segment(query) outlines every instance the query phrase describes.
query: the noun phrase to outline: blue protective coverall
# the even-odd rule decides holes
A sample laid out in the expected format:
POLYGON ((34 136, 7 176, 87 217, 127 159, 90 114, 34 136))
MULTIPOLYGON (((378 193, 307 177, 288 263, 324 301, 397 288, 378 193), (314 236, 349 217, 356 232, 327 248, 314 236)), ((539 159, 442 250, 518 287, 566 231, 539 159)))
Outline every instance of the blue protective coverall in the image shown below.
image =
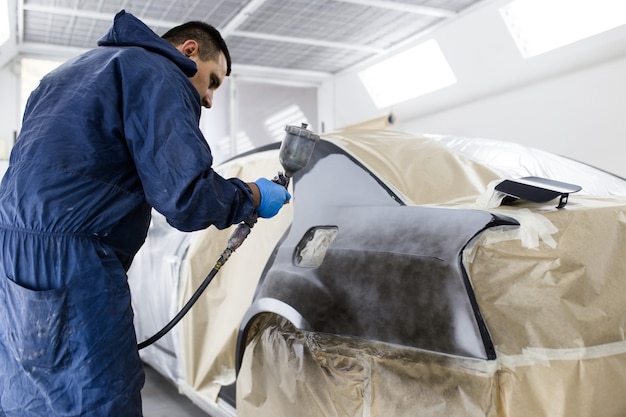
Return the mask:
POLYGON ((10 165, 0 188, 0 416, 100 416, 115 417, 141 416, 140 390, 145 378, 138 353, 126 271, 147 233, 152 206, 164 215, 172 226, 187 232, 214 225, 222 229, 249 217, 254 209, 251 190, 242 180, 221 178, 211 168, 213 156, 198 126, 201 108, 200 96, 188 78, 196 72, 196 64, 130 14, 121 12, 115 17, 114 24, 96 48, 60 66, 43 79, 28 101, 20 134, 11 155, 10 165))

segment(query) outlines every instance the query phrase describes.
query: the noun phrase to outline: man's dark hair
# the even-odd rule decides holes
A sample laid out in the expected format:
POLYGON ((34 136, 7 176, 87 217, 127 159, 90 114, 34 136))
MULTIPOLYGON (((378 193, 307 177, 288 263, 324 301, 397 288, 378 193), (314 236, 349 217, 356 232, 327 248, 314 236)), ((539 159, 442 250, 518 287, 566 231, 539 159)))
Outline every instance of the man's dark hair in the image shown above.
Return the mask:
POLYGON ((171 29, 164 34, 162 38, 176 46, 180 45, 189 39, 194 40, 199 44, 198 56, 202 61, 217 60, 220 51, 224 53, 227 64, 227 68, 226 75, 228 76, 231 71, 231 58, 226 44, 219 31, 211 25, 200 21, 191 21, 178 26, 171 29))

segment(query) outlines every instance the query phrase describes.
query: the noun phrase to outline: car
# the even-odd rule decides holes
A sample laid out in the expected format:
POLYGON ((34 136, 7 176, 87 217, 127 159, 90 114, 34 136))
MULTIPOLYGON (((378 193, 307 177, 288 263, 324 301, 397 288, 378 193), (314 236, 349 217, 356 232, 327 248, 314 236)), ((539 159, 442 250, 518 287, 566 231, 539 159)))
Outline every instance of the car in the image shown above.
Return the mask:
MULTIPOLYGON (((626 180, 562 156, 503 141, 438 135, 418 135, 393 131, 354 130, 322 135, 307 166, 294 174, 290 187, 293 198, 274 219, 259 219, 243 245, 230 257, 180 324, 155 344, 140 351, 143 360, 171 380, 186 395, 213 416, 256 416, 451 415, 501 417, 524 416, 623 416, 626 402, 620 391, 626 381, 626 259, 626 180)), ((147 237, 129 272, 139 341, 148 338, 170 320, 204 280, 227 245, 231 230, 208 229, 191 233, 177 232, 156 212, 147 237)), ((252 180, 281 171, 278 142, 248 152, 215 167, 222 175, 252 180)))

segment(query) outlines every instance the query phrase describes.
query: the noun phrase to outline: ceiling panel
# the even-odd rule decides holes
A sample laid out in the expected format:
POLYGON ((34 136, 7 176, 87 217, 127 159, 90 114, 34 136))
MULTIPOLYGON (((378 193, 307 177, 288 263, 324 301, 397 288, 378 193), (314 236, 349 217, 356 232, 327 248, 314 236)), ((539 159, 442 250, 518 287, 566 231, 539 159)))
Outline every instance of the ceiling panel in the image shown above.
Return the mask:
POLYGON ((320 1, 294 0, 287 2, 279 0, 269 0, 255 13, 250 16, 237 30, 242 31, 266 33, 287 37, 292 37, 371 46, 379 48, 386 48, 417 33, 442 19, 412 13, 332 0, 320 1))
POLYGON ((247 67, 267 68, 268 72, 304 70, 325 74, 337 73, 413 39, 438 24, 455 17, 469 7, 488 0, 240 0, 32 0, 20 0, 19 9, 22 14, 19 42, 23 51, 32 51, 28 44, 36 44, 40 54, 48 52, 50 56, 62 56, 64 52, 93 48, 109 27, 115 14, 122 9, 137 16, 160 35, 172 26, 191 20, 203 20, 217 27, 224 35, 237 70, 247 67))
POLYGON ((440 8, 458 12, 469 6, 470 6, 477 2, 473 0, 397 0, 404 3, 423 6, 436 8, 440 8))
POLYGON ((351 50, 345 50, 341 51, 336 49, 309 45, 302 45, 286 42, 267 41, 234 36, 227 40, 233 62, 239 65, 246 65, 285 69, 290 70, 317 71, 329 73, 334 73, 355 64, 372 55, 371 53, 351 50))

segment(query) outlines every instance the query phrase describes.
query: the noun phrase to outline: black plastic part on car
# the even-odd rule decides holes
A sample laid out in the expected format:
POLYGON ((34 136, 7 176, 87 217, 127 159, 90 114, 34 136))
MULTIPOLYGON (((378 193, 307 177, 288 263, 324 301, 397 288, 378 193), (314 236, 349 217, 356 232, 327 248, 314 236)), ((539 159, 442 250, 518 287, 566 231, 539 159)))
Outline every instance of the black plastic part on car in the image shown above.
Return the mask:
POLYGON ((284 316, 297 327, 307 330, 404 345, 454 355, 483 359, 495 359, 495 349, 475 299, 472 287, 462 264, 462 251, 475 236, 487 228, 502 225, 518 225, 515 220, 484 211, 404 205, 400 198, 362 165, 333 144, 322 140, 318 143, 308 166, 294 177, 294 218, 291 226, 277 247, 264 272, 254 302, 241 325, 237 350, 237 372, 241 363, 249 326, 260 313, 271 312, 284 316), (322 263, 314 267, 299 265, 297 255, 303 239, 314 228, 332 229, 338 231, 333 241, 325 248, 322 263))
POLYGON ((537 203, 544 203, 559 198, 559 202, 556 208, 563 208, 567 203, 569 194, 577 192, 582 189, 580 186, 559 181, 538 177, 531 176, 519 178, 515 180, 511 179, 504 180, 495 186, 495 190, 503 193, 507 195, 503 201, 503 205, 519 199, 537 203))
POLYGON ((236 407, 236 382, 226 386, 222 386, 222 387, 219 393, 219 398, 227 403, 234 408, 236 407))

